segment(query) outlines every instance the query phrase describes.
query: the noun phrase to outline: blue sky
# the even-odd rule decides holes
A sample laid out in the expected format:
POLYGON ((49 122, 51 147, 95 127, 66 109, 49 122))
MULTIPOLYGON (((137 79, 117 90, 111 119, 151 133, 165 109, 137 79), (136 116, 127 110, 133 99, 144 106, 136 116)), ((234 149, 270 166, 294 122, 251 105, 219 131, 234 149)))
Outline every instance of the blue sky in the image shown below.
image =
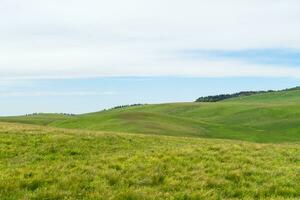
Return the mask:
POLYGON ((300 50, 296 49, 273 49, 253 49, 231 50, 202 50, 192 49, 184 51, 178 52, 178 55, 181 56, 187 57, 192 59, 207 58, 214 60, 234 59, 249 63, 263 65, 277 66, 281 66, 300 67, 300 50))
POLYGON ((136 103, 150 103, 184 101, 191 101, 199 96, 245 90, 268 89, 280 89, 299 85, 300 75, 300 0, 242 0, 186 0, 112 0, 108 1, 96 0, 71 0, 53 0, 49 1, 31 0, 2 0, 0 6, 0 22, 0 115, 21 114, 35 112, 68 112, 79 113, 93 111, 121 104, 136 103))
POLYGON ((36 112, 56 112, 81 113, 97 111, 114 106, 119 105, 138 103, 153 103, 176 102, 190 102, 203 95, 210 95, 224 93, 231 93, 243 90, 256 90, 283 89, 300 85, 300 80, 293 78, 251 78, 247 77, 239 78, 235 77, 219 78, 166 77, 108 77, 106 78, 80 79, 34 80, 5 81, 0 82, 2 90, 0 94, 1 115, 15 115, 36 112))

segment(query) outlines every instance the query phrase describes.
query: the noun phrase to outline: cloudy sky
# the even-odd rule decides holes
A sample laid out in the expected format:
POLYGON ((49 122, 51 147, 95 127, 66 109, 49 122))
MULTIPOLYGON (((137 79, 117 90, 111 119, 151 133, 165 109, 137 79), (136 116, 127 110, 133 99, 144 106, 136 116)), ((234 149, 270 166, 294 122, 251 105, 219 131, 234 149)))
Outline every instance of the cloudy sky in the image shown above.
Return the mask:
MULTIPOLYGON (((198 95, 217 92, 213 88, 209 91, 199 90, 200 86, 217 81, 226 80, 239 87, 223 87, 220 91, 228 91, 257 88, 254 82, 261 81, 261 88, 267 86, 278 89, 291 86, 298 83, 300 79, 300 1, 296 0, 153 0, 112 0, 108 1, 96 0, 53 0, 49 1, 33 0, 0 0, 0 102, 15 98, 29 98, 26 112, 38 111, 35 105, 31 103, 32 99, 43 96, 54 98, 63 105, 63 98, 91 96, 111 99, 106 101, 97 101, 92 108, 110 106, 109 102, 119 95, 121 88, 123 93, 133 88, 118 87, 106 89, 100 84, 113 85, 117 83, 130 85, 129 80, 136 79, 140 83, 140 79, 155 80, 144 85, 137 93, 142 93, 142 90, 150 90, 150 83, 161 82, 151 95, 156 96, 155 101, 180 100, 188 101, 198 95), (177 78, 174 84, 194 88, 190 93, 180 96, 171 94, 167 97, 160 97, 159 88, 177 78), (196 80, 198 87, 184 84, 192 82, 196 80), (74 89, 68 85, 75 82, 79 87, 74 89), (96 88, 89 86, 91 83, 98 84, 96 88), (125 82, 118 82, 121 76, 125 82)), ((41 106, 40 111, 52 111, 65 108, 52 105, 47 110, 41 106)), ((147 99, 129 99, 124 97, 122 101, 136 103, 147 99)), ((87 111, 83 105, 76 103, 79 112, 87 111)), ((8 104, 4 106, 8 111, 12 104, 8 104)), ((50 103, 40 99, 42 105, 50 103)), ((118 101, 114 104, 123 104, 118 101)))

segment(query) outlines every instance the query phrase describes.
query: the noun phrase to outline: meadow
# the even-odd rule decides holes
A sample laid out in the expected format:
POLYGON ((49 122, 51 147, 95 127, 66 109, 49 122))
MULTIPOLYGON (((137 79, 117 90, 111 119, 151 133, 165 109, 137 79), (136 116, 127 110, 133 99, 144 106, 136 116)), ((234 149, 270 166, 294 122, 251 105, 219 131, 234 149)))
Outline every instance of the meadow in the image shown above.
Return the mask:
POLYGON ((300 199, 300 90, 294 90, 234 98, 214 103, 179 103, 133 106, 114 109, 74 116, 59 114, 39 114, 0 118, 0 199, 129 199, 168 199, 172 200, 217 199, 300 199))
POLYGON ((26 125, 6 123, 0 123, 0 199, 299 199, 300 195, 300 144, 262 144, 240 141, 213 139, 205 139, 119 133, 61 129, 32 125, 26 125))

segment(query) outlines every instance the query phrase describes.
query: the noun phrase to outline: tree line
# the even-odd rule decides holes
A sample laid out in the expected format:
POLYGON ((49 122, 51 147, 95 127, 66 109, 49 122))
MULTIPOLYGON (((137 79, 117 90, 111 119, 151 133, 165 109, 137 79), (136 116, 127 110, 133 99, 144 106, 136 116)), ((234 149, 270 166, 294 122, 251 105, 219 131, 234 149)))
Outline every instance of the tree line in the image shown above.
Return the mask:
MULTIPOLYGON (((32 113, 28 114, 25 114, 25 116, 34 116, 48 114, 46 113, 32 113)), ((74 116, 77 114, 69 113, 52 113, 50 114, 55 114, 69 116, 74 116)))
POLYGON ((230 94, 222 94, 218 95, 204 96, 199 98, 194 102, 216 102, 221 101, 226 99, 239 97, 248 96, 256 94, 260 94, 273 92, 288 91, 296 90, 300 90, 300 86, 296 87, 287 89, 280 90, 276 90, 258 91, 244 91, 236 93, 230 94))
MULTIPOLYGON (((116 106, 106 110, 112 110, 118 109, 132 107, 134 107, 146 105, 148 104, 143 104, 137 103, 139 104, 134 104, 122 105, 116 106)), ((105 111, 106 109, 103 110, 105 111)))

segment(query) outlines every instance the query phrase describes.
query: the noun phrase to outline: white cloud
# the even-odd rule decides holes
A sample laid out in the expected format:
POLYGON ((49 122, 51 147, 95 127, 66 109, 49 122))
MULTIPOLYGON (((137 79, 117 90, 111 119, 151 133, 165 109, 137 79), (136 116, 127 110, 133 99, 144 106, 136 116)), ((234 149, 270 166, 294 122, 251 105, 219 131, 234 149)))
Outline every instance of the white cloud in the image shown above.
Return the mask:
POLYGON ((185 0, 129 0, 125 1, 119 0, 104 1, 100 0, 54 0, 50 1, 28 0, 2 0, 0 6, 0 79, 17 78, 37 78, 107 76, 151 76, 155 75, 192 76, 300 76, 300 69, 287 66, 267 66, 242 62, 237 59, 213 61, 203 58, 197 60, 177 57, 173 52, 186 49, 211 49, 232 50, 271 48, 300 48, 300 2, 295 0, 185 0))

